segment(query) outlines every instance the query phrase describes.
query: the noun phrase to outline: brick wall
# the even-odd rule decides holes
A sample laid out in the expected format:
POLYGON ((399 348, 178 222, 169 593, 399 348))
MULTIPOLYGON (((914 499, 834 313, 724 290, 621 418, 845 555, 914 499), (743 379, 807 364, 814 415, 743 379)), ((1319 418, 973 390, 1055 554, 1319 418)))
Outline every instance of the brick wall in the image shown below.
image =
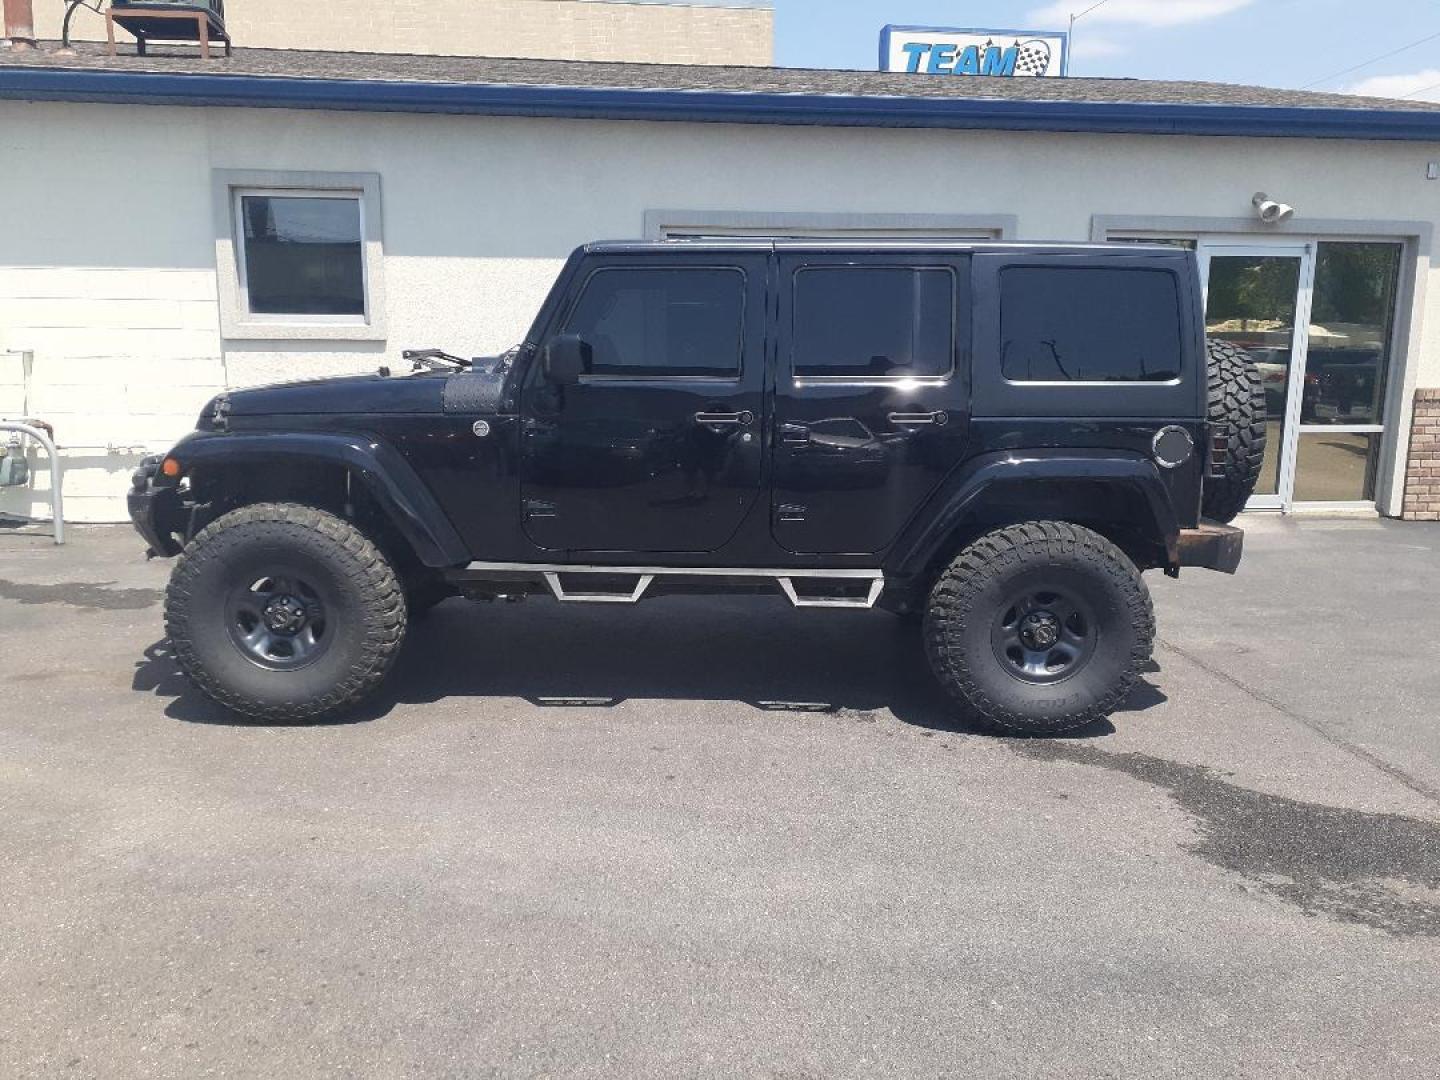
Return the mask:
MULTIPOLYGON (((770 8, 571 0, 352 0, 340 5, 290 0, 226 0, 226 21, 236 46, 431 55, 465 55, 577 60, 768 66, 773 62, 773 12, 770 8)), ((36 33, 44 40, 58 39, 64 6, 57 0, 35 4, 36 33)), ((73 24, 76 40, 104 40, 104 20, 82 8, 73 24)), ((128 45, 131 39, 121 31, 117 38, 128 45)))
POLYGON ((1403 512, 1403 517, 1408 520, 1440 521, 1440 388, 1416 390, 1414 417, 1407 468, 1403 512))

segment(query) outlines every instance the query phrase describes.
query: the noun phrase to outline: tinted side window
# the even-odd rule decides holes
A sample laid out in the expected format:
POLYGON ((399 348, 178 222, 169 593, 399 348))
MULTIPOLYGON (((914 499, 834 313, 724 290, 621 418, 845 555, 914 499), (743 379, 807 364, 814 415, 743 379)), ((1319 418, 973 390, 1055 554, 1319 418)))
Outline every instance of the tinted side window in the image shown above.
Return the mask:
POLYGON ((592 373, 644 377, 672 375, 733 376, 741 369, 745 275, 738 268, 618 268, 599 270, 588 279, 564 329, 582 336, 593 348, 592 373))
POLYGON ((953 364, 955 276, 949 268, 873 267, 815 267, 799 270, 794 279, 793 370, 796 376, 888 377, 947 375, 953 364))
POLYGON ((1001 272, 1001 366, 1004 379, 1017 382, 1163 382, 1178 379, 1182 346, 1178 282, 1174 274, 1163 270, 1080 267, 1009 267, 1001 272))

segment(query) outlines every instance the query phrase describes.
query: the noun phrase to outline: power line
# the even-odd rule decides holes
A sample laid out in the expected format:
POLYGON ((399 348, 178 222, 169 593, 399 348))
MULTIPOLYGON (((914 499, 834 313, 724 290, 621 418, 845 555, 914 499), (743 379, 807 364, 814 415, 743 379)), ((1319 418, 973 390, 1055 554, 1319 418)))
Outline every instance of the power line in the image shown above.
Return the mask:
POLYGON ((1099 0, 1099 2, 1095 3, 1078 14, 1071 15, 1071 24, 1075 22, 1111 1, 1109 0, 1099 0))
POLYGON ((1440 82, 1438 82, 1408 93, 1401 96, 1401 100, 1412 98, 1430 91, 1440 89, 1440 82))
POLYGON ((1405 52, 1434 40, 1440 39, 1440 31, 1410 43, 1399 48, 1329 75, 1304 85, 1300 89, 1309 89, 1405 52))
POLYGON ((1067 50, 1073 51, 1074 43, 1075 26, 1078 21, 1109 2, 1109 0, 1100 0, 1077 14, 1071 14, 1069 18, 1069 32, 1067 42, 1067 50))

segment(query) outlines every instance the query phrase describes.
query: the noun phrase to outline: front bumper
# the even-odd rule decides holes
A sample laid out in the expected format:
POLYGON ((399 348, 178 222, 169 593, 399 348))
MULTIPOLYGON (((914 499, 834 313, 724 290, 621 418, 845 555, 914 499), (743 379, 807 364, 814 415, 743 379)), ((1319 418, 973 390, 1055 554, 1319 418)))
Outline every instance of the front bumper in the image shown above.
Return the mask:
POLYGON ((1241 561, 1243 552, 1244 532, 1239 528, 1203 520, 1198 528, 1180 530, 1178 541, 1178 565, 1206 568, 1229 574, 1235 574, 1241 561))
POLYGON ((173 486, 156 487, 155 482, 161 457, 146 458, 132 477, 132 487, 127 496, 127 510, 133 526, 148 546, 148 554, 170 557, 178 554, 182 547, 173 534, 177 518, 181 511, 178 492, 173 486))

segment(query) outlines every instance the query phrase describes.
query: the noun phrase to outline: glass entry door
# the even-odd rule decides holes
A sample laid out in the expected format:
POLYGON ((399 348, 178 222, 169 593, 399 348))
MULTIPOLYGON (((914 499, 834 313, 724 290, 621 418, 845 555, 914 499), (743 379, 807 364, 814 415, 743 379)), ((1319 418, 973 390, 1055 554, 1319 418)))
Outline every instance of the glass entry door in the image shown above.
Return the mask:
POLYGON ((1267 434, 1265 460, 1249 509, 1281 509, 1288 505, 1294 474, 1294 447, 1286 436, 1299 421, 1290 408, 1301 395, 1296 383, 1303 385, 1303 360, 1308 340, 1309 284, 1314 278, 1310 245, 1282 246, 1213 246, 1201 244, 1200 257, 1206 295, 1206 332, 1209 337, 1230 342, 1248 351, 1260 368, 1267 410, 1267 434))
POLYGON ((1296 503, 1348 506, 1374 505, 1377 467, 1383 438, 1401 245, 1382 242, 1342 242, 1246 244, 1203 241, 1197 246, 1206 292, 1207 335, 1246 348, 1260 367, 1268 414, 1267 455, 1250 509, 1288 509, 1296 503))

